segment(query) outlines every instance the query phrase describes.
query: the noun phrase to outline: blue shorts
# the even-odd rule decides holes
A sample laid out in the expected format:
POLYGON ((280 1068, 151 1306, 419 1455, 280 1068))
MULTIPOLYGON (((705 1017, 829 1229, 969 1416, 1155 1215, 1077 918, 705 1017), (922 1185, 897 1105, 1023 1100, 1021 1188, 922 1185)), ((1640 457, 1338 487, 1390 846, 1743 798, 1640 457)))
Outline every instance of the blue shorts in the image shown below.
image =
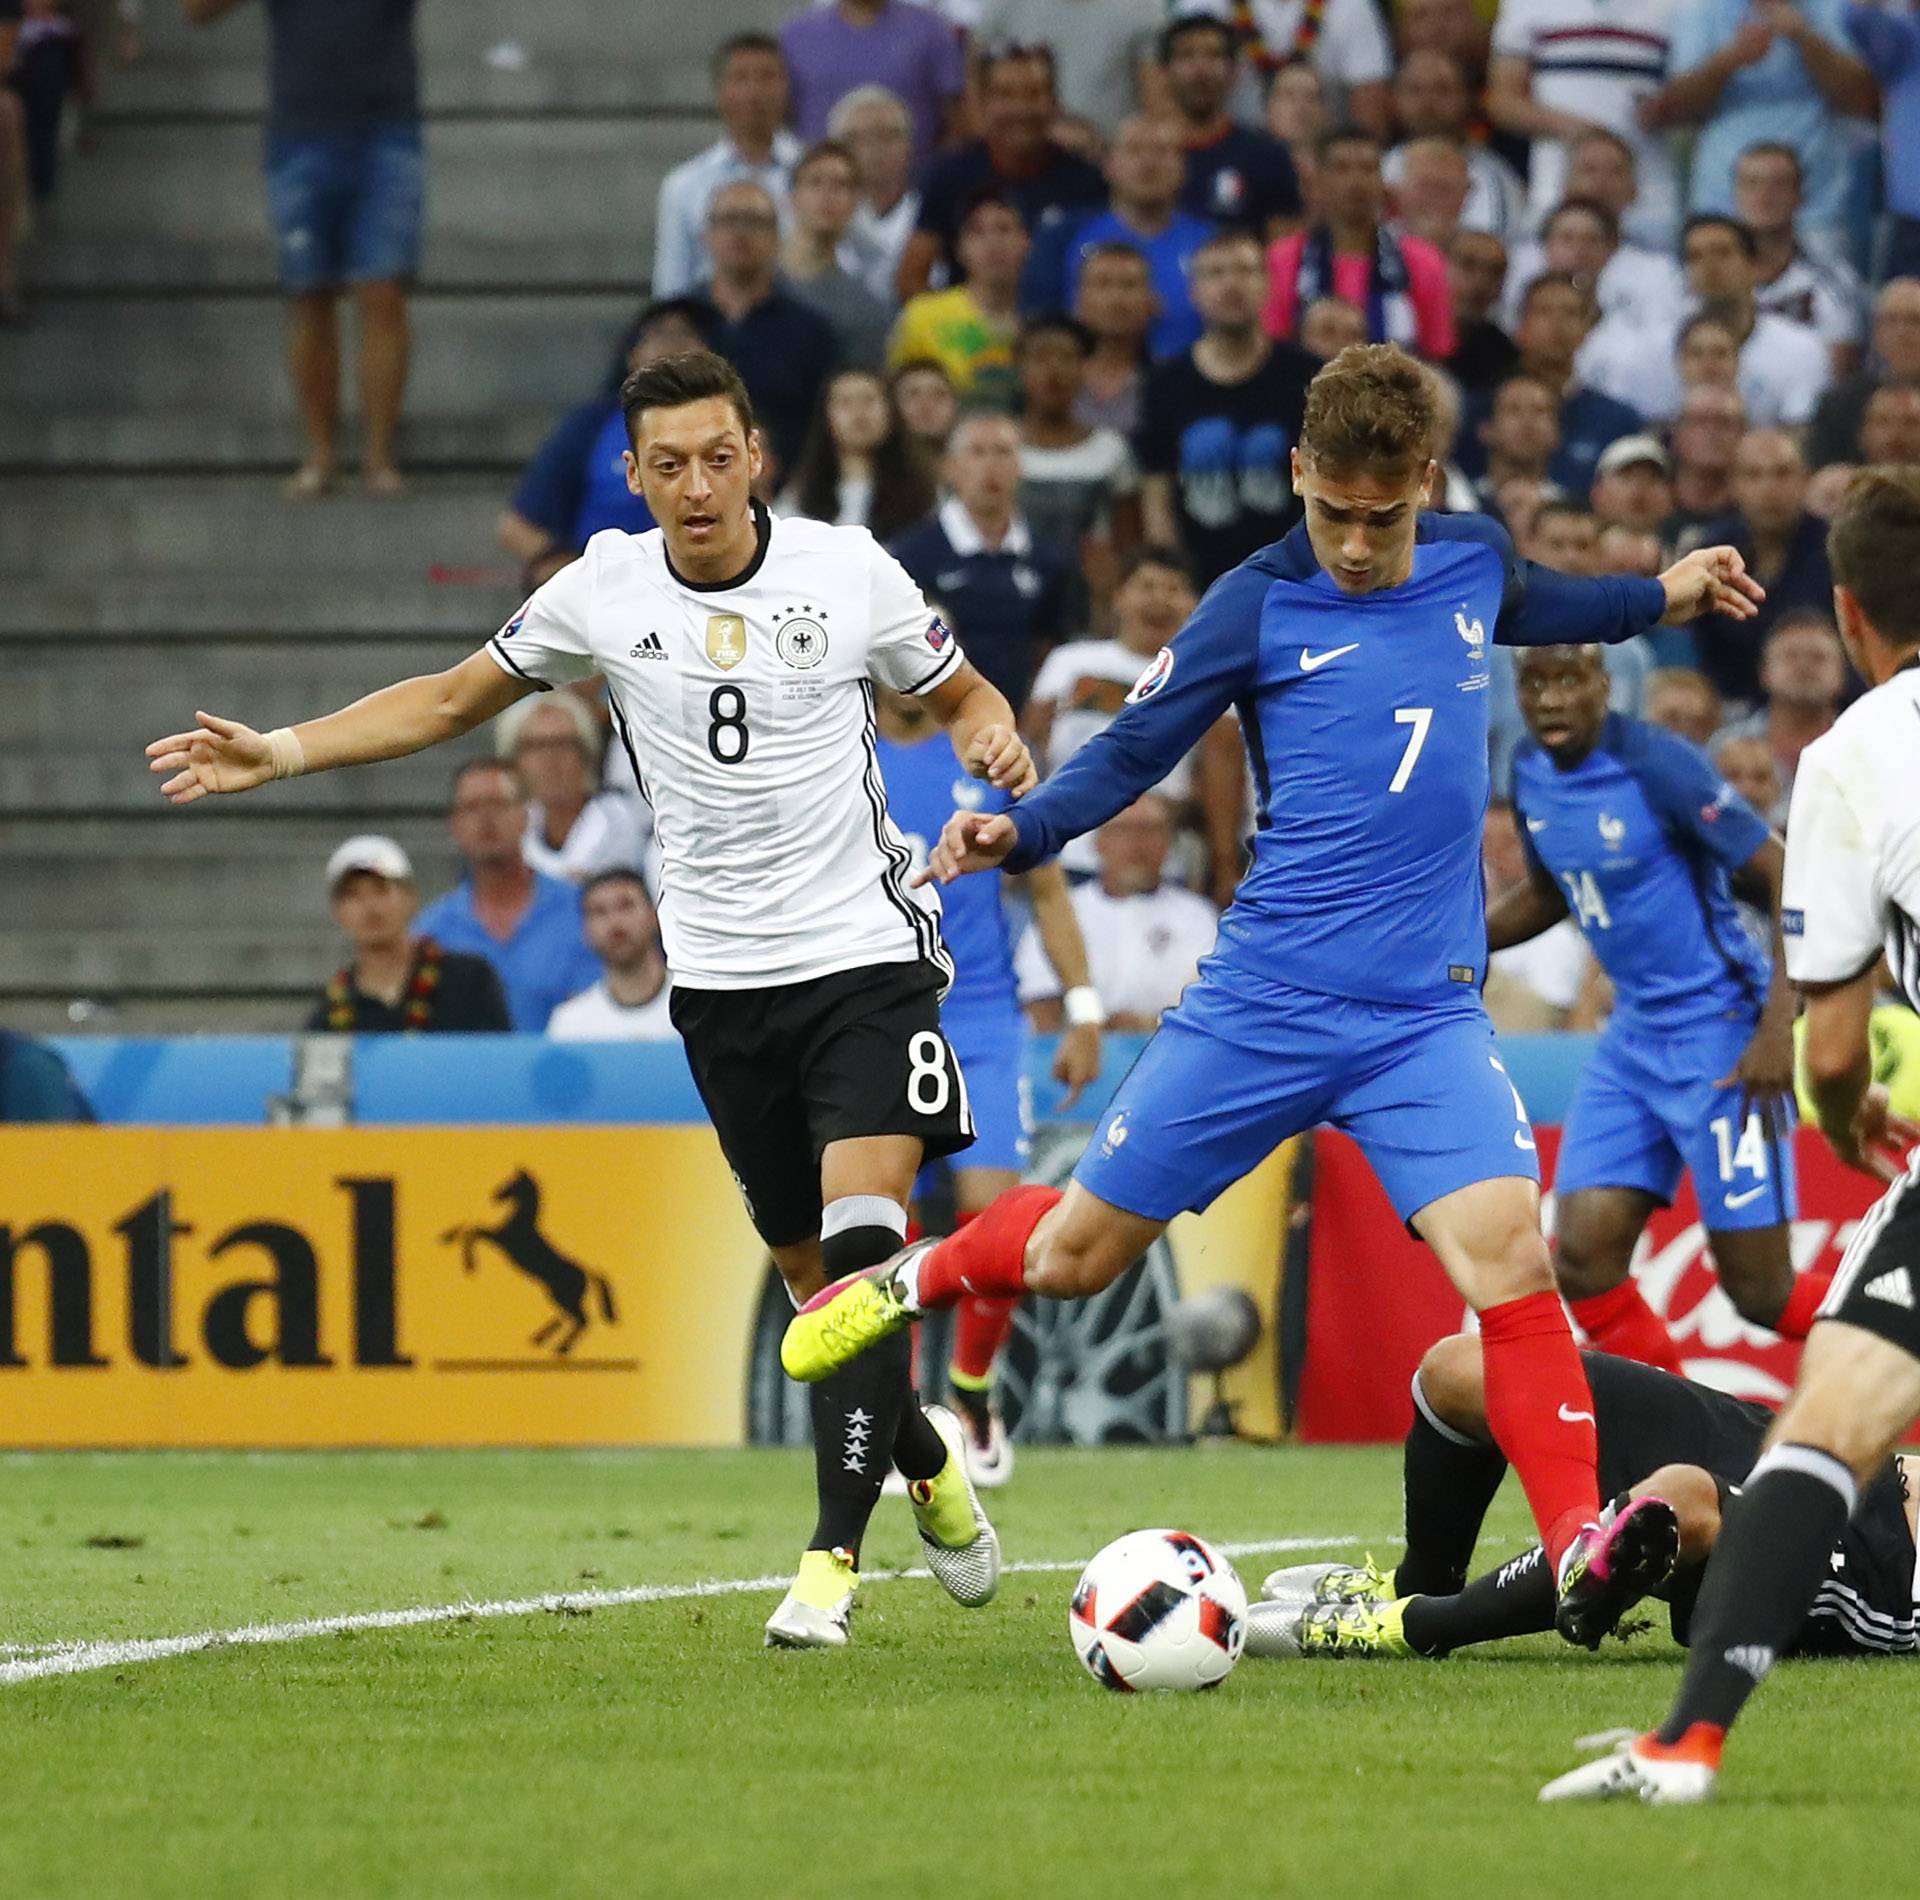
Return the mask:
POLYGON ((328 290, 343 284, 412 279, 418 266, 425 193, 425 164, 420 126, 404 122, 381 125, 356 133, 275 136, 268 141, 266 163, 268 202, 283 287, 296 294, 328 290))
MULTIPOLYGON (((946 1162, 950 1169, 992 1168, 1024 1173, 1031 1155, 1031 1093, 1025 1073, 1025 1025, 1018 1016, 981 1020, 943 1015, 941 1028, 959 1061, 975 1128, 974 1144, 946 1162)), ((917 1200, 927 1191, 929 1171, 924 1170, 914 1192, 917 1200)))
POLYGON ((1538 1180, 1537 1154, 1524 1106, 1500 1063, 1494 1033, 1476 992, 1424 1006, 1374 1005, 1222 972, 1215 960, 1165 1020, 1122 1085, 1074 1177, 1104 1201, 1153 1221, 1203 1208, 1290 1137, 1327 1123, 1357 1140, 1403 1221, 1460 1187, 1503 1176, 1538 1180))
POLYGON ((1754 1018, 1743 1015, 1655 1033, 1618 1017, 1602 1035, 1573 1093, 1559 1154, 1554 1190, 1560 1198, 1584 1188, 1637 1188, 1670 1203, 1684 1168, 1691 1171, 1704 1225, 1711 1232, 1762 1228, 1797 1216, 1797 1189, 1791 1133, 1795 1117, 1791 1100, 1779 1105, 1772 1125, 1746 1106, 1739 1089, 1716 1086, 1735 1066, 1753 1033, 1754 1018))

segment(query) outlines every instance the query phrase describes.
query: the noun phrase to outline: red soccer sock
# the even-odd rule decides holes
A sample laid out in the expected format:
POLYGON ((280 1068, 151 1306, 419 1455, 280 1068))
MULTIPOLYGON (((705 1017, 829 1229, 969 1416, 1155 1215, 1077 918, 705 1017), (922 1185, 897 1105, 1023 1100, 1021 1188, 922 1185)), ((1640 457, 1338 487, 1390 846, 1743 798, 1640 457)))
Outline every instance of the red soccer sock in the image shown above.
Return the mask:
POLYGON ((1027 1242, 1044 1214, 1061 1199, 1060 1189, 1030 1184, 1003 1193, 964 1226, 921 1256, 917 1264, 917 1303, 923 1311, 952 1307, 968 1294, 1017 1300, 1025 1293, 1024 1258, 1027 1242))
POLYGON ((1808 1270, 1796 1276, 1786 1302, 1772 1329, 1785 1339, 1805 1340, 1830 1286, 1834 1273, 1834 1266, 1808 1270))
POLYGON ((994 1364, 1011 1331, 1018 1300, 1003 1297, 966 1295, 957 1303, 949 1378, 956 1390, 979 1392, 991 1385, 994 1364))
POLYGON ((1632 1277, 1606 1292, 1569 1302, 1573 1316, 1597 1350, 1648 1364, 1678 1375, 1683 1371, 1680 1350, 1663 1322, 1648 1305, 1632 1277))
POLYGON ((1592 1396, 1558 1293, 1542 1292, 1497 1304, 1480 1312, 1486 1418, 1495 1440, 1518 1474, 1556 1575, 1564 1550, 1581 1528, 1598 1517, 1597 1443, 1592 1396))

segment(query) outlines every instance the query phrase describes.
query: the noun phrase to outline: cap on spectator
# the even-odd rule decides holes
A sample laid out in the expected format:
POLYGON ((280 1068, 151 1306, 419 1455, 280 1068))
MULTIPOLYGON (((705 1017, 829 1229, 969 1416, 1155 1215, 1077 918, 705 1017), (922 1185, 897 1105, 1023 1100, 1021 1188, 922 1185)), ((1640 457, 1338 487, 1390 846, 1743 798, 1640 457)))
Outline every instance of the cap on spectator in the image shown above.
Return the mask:
POLYGON ((327 863, 326 880, 330 894, 345 877, 355 872, 367 872, 392 882, 413 882, 414 874, 410 859, 400 845, 388 837, 375 834, 361 834, 348 839, 335 850, 327 863))
POLYGON ((1596 479, 1629 467, 1649 463, 1656 466, 1665 474, 1671 474, 1671 460, 1665 447, 1653 435, 1642 433, 1621 437, 1608 444, 1599 457, 1596 469, 1596 479))

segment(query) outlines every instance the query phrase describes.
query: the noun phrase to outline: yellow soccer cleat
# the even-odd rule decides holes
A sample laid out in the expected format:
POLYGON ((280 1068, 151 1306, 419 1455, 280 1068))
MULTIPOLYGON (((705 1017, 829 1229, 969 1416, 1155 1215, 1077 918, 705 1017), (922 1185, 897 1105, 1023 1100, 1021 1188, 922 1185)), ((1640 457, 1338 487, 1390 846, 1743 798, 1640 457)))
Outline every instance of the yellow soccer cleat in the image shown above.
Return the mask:
POLYGON ((996 1592, 1000 1568, 998 1537, 980 1505, 967 1465, 963 1426, 953 1411, 938 1405, 926 1407, 926 1414, 948 1449, 947 1462, 933 1478, 909 1482, 908 1491, 928 1566, 950 1595, 966 1608, 988 1603, 996 1592))
POLYGON ((831 1283, 803 1305, 788 1324, 781 1346, 782 1365, 788 1376, 802 1383, 815 1383, 830 1376, 861 1353, 920 1317, 898 1285, 898 1269, 917 1249, 831 1283))
POLYGON ((859 1580, 851 1554, 843 1549, 805 1551, 795 1581, 765 1626, 764 1641, 767 1647, 800 1648, 841 1648, 850 1642, 850 1619, 859 1580))
POLYGON ((1353 1599, 1310 1606, 1302 1615, 1298 1633, 1299 1652, 1304 1657, 1380 1656, 1402 1658, 1418 1657, 1404 1633, 1404 1614, 1411 1597, 1387 1602, 1353 1599))

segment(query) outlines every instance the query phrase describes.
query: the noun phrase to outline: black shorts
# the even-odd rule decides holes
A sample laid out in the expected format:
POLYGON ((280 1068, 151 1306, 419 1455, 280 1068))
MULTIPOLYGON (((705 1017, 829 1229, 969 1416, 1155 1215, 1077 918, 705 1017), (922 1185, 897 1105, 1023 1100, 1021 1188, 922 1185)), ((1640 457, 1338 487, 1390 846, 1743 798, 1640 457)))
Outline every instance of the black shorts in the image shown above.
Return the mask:
POLYGON ((1916 1175, 1911 1170, 1897 1179, 1867 1212, 1846 1249, 1818 1315, 1865 1329, 1920 1360, 1920 1190, 1916 1190, 1916 1175))
MULTIPOLYGON (((1773 1422, 1771 1409, 1629 1360, 1593 1353, 1583 1355, 1594 1399, 1601 1491, 1611 1499, 1670 1463, 1698 1466, 1714 1477, 1724 1510, 1738 1496, 1773 1422)), ((1836 1551, 1808 1618, 1790 1653, 1806 1655, 1902 1654, 1915 1650, 1915 1542, 1905 1515, 1905 1491, 1893 1461, 1865 1491, 1836 1551)), ((1676 1641, 1686 1643, 1703 1568, 1681 1573, 1666 1594, 1676 1641)))
POLYGON ((674 987, 669 1013, 686 1046, 690 1067, 756 1229, 771 1247, 797 1244, 819 1234, 822 1211, 819 1159, 829 1142, 887 1134, 918 1137, 929 1160, 958 1152, 973 1143, 974 1128, 960 1067, 940 1027, 939 1002, 944 977, 933 965, 919 961, 862 967, 795 984, 727 991, 674 987))

